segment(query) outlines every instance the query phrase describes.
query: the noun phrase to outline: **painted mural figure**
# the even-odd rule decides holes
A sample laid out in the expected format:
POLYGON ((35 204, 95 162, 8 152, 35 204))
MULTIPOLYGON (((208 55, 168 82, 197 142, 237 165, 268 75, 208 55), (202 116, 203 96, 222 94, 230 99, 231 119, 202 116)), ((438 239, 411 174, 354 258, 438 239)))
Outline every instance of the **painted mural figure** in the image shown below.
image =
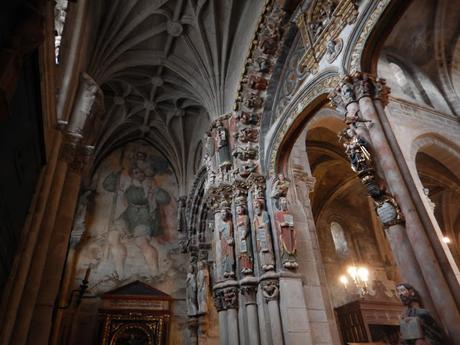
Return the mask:
POLYGON ((217 121, 217 141, 218 151, 219 163, 219 167, 224 167, 225 168, 231 165, 231 160, 230 149, 229 144, 228 133, 226 129, 223 125, 221 121, 217 121))
POLYGON ((406 345, 440 345, 445 343, 443 332, 428 310, 423 308, 421 299, 417 291, 410 284, 404 283, 396 285, 396 291, 401 301, 407 308, 401 317, 400 328, 401 344, 406 345))
POLYGON ((239 252, 239 260, 241 273, 245 274, 249 274, 253 272, 252 253, 252 244, 249 221, 245 206, 241 203, 236 205, 237 219, 237 240, 239 252))
POLYGON ((259 257, 260 264, 263 270, 265 271, 274 270, 274 257, 273 253, 271 237, 269 225, 269 218, 268 214, 264 209, 264 201, 260 199, 255 199, 253 204, 255 216, 254 214, 254 221, 253 219, 254 230, 256 234, 256 245, 259 257))
POLYGON ((109 251, 113 258, 117 275, 122 279, 124 275, 124 265, 127 255, 126 247, 121 240, 124 235, 131 239, 140 250, 150 271, 154 275, 158 269, 158 251, 150 240, 153 236, 161 238, 164 234, 164 225, 161 220, 165 218, 163 207, 171 202, 171 198, 167 191, 155 185, 155 176, 161 167, 160 164, 156 165, 148 161, 145 152, 136 152, 129 171, 129 176, 125 176, 121 171, 111 173, 103 180, 103 186, 106 191, 117 193, 114 197, 114 209, 120 202, 126 205, 122 213, 113 220, 112 227, 109 231, 108 236, 109 251))
POLYGON ((220 220, 217 226, 221 246, 222 260, 221 265, 224 278, 232 278, 234 275, 234 255, 233 248, 234 244, 233 233, 233 227, 230 210, 228 205, 224 203, 220 212, 220 220))
POLYGON ((205 261, 198 261, 197 284, 197 295, 198 313, 199 315, 208 313, 208 300, 209 278, 209 273, 205 261))
POLYGON ((290 269, 297 268, 298 264, 296 261, 296 239, 293 219, 292 215, 288 213, 287 206, 287 201, 286 197, 280 197, 278 203, 279 201, 279 210, 275 212, 275 221, 277 226, 281 256, 281 260, 284 267, 290 269))
POLYGON ((197 313, 197 283, 195 275, 195 268, 192 263, 189 266, 187 275, 186 280, 186 299, 187 315, 190 316, 195 316, 197 313))

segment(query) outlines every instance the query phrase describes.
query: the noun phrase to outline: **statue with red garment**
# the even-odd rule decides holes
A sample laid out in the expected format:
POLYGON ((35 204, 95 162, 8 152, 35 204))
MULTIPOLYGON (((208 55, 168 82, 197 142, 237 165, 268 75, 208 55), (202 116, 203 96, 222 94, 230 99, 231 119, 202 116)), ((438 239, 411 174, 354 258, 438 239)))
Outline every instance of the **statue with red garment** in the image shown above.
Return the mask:
POLYGON ((217 227, 221 248, 221 266, 224 278, 234 278, 234 249, 233 226, 231 214, 230 209, 228 202, 224 201, 221 205, 220 214, 220 218, 217 227))
POLYGON ((275 213, 275 222, 277 227, 277 231, 279 238, 279 243, 281 258, 282 263, 284 268, 290 269, 294 269, 298 267, 298 263, 296 261, 296 240, 293 217, 287 210, 287 199, 284 195, 278 198, 278 209, 275 213))
POLYGON ((255 198, 253 203, 254 215, 253 224, 256 237, 256 246, 258 254, 260 264, 263 271, 269 271, 274 269, 274 257, 273 253, 271 236, 270 231, 270 222, 268 214, 264 209, 264 200, 259 198, 255 198))
POLYGON ((236 209, 237 215, 236 219, 237 239, 238 259, 239 259, 240 270, 242 274, 251 274, 253 271, 253 263, 252 244, 249 219, 244 201, 245 201, 244 197, 236 200, 236 209))

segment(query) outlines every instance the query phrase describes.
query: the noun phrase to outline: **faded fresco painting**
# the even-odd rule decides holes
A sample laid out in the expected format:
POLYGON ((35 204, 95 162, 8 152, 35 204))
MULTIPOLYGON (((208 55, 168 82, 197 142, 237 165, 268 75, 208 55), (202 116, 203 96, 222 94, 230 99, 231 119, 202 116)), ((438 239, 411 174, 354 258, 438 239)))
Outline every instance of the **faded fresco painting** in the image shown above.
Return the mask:
POLYGON ((180 286, 184 280, 186 263, 181 255, 178 234, 176 227, 176 217, 177 184, 169 163, 153 148, 142 142, 128 144, 110 154, 99 166, 93 180, 93 190, 91 200, 80 200, 80 206, 85 205, 86 209, 81 214, 85 221, 77 219, 74 231, 78 231, 78 224, 84 224, 84 230, 79 243, 76 247, 77 268, 75 285, 78 285, 89 266, 91 270, 89 287, 92 292, 98 294, 138 279, 170 294, 176 294, 185 287, 180 286))

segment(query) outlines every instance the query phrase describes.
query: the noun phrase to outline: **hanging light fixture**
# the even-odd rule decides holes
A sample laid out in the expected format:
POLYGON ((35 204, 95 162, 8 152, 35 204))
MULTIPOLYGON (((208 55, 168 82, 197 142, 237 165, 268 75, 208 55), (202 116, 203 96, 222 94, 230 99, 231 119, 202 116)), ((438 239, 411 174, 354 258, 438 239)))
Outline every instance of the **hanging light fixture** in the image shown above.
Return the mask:
POLYGON ((354 284, 358 291, 361 297, 365 296, 369 293, 368 289, 369 271, 366 267, 362 266, 356 266, 352 265, 347 268, 347 275, 342 275, 339 277, 339 281, 344 287, 346 290, 349 283, 349 276, 354 284))
POLYGON ((450 244, 451 242, 450 238, 446 236, 445 235, 442 239, 443 242, 447 244, 450 244))

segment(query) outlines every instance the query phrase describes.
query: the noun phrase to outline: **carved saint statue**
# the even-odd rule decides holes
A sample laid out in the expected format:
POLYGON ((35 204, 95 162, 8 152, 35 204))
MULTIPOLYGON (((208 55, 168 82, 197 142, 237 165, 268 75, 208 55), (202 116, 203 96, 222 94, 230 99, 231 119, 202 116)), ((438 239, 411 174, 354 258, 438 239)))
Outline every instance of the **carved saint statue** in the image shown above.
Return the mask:
POLYGON ((292 215, 288 213, 287 206, 287 198, 283 196, 278 199, 279 206, 279 210, 275 212, 275 222, 276 222, 279 239, 279 243, 281 255, 281 260, 284 267, 290 269, 297 268, 298 264, 296 261, 296 242, 294 224, 292 215))
POLYGON ((288 191, 290 182, 285 178, 283 174, 279 174, 277 178, 274 182, 273 184, 271 196, 274 198, 278 198, 281 196, 286 196, 288 191))
POLYGON ((207 301, 208 297, 209 279, 209 274, 206 263, 205 261, 198 261, 197 283, 197 287, 198 315, 205 314, 208 312, 208 308, 207 301))
POLYGON ((189 266, 187 275, 186 280, 186 299, 187 315, 190 316, 195 316, 197 313, 197 285, 195 275, 195 269, 192 263, 189 266))
POLYGON ((205 137, 204 154, 205 160, 207 160, 207 165, 208 173, 212 171, 214 172, 216 171, 215 156, 215 143, 214 139, 211 134, 211 132, 207 132, 205 137))
POLYGON ((234 253, 233 248, 234 244, 233 233, 233 225, 232 223, 230 209, 226 203, 223 203, 220 213, 220 219, 217 225, 221 247, 221 266, 224 278, 232 278, 234 275, 234 253))
POLYGON ((236 226, 237 230, 237 243, 239 251, 239 260, 241 273, 245 274, 249 274, 253 272, 252 255, 252 244, 249 221, 249 218, 247 214, 246 209, 242 202, 236 205, 237 218, 237 222, 236 226))
POLYGON ((368 149, 368 145, 364 138, 357 134, 355 128, 350 127, 345 131, 344 135, 348 140, 343 144, 345 148, 345 152, 349 158, 351 165, 352 170, 358 174, 364 172, 370 168, 371 155, 368 149))
POLYGON ((231 165, 231 158, 229 145, 228 134, 227 130, 223 125, 221 121, 218 121, 216 125, 217 127, 217 141, 218 151, 219 163, 219 167, 224 167, 225 168, 231 165))
POLYGON ((256 245, 259 257, 260 264, 263 270, 265 271, 274 270, 274 257, 273 253, 271 237, 269 225, 269 220, 268 213, 264 209, 264 201, 261 199, 255 199, 253 203, 254 213, 254 218, 253 223, 254 229, 256 236, 256 245))
POLYGON ((438 345, 445 344, 443 333, 436 321, 431 315, 428 310, 423 308, 419 294, 410 284, 404 283, 396 285, 396 291, 401 301, 407 308, 402 314, 400 324, 400 328, 401 344, 406 345, 438 345))

